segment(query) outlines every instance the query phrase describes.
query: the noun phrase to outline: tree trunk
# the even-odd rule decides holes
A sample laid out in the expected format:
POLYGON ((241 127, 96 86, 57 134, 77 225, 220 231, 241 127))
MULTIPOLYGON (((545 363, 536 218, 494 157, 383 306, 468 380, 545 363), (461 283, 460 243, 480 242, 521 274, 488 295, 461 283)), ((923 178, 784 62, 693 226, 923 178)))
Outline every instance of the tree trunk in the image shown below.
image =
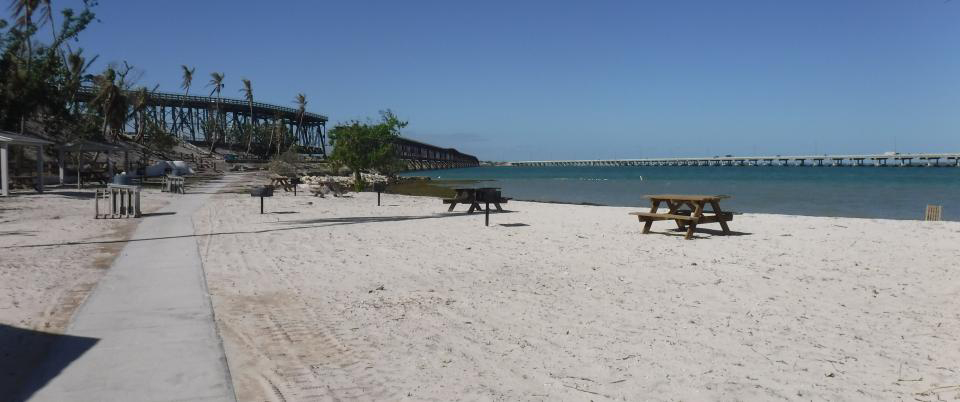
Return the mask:
POLYGON ((102 133, 104 137, 104 140, 107 140, 108 132, 108 125, 110 108, 111 96, 107 96, 107 101, 104 107, 104 118, 102 130, 102 133))
POLYGON ((220 130, 220 104, 219 91, 218 95, 216 107, 216 114, 214 117, 216 120, 214 128, 209 152, 212 154, 215 153, 216 145, 219 135, 218 131, 220 130))
POLYGON ((363 190, 363 188, 362 177, 359 169, 355 169, 354 172, 354 181, 355 179, 354 186, 356 191, 359 192, 363 190))
POLYGON ((253 108, 252 101, 253 100, 249 101, 250 113, 250 122, 248 125, 248 136, 246 150, 246 154, 250 154, 251 150, 252 138, 254 131, 254 127, 255 119, 253 113, 253 108))

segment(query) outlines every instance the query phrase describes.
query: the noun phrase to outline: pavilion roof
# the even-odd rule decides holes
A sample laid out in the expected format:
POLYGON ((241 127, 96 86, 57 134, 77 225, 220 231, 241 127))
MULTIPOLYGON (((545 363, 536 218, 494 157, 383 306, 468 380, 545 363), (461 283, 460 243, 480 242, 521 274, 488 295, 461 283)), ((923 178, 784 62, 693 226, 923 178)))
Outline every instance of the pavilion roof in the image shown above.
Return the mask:
POLYGON ((22 135, 0 130, 0 143, 4 144, 15 145, 40 146, 41 145, 53 145, 53 142, 34 137, 22 135))
POLYGON ((120 145, 96 142, 87 140, 76 140, 58 146, 58 148, 68 151, 100 152, 123 151, 129 150, 128 148, 120 145))

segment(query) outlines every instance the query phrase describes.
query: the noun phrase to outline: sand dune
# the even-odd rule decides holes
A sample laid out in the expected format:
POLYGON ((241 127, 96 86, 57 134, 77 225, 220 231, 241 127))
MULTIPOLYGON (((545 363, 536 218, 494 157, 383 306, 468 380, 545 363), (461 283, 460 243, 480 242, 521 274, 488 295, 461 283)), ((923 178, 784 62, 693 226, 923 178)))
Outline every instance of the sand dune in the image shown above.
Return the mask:
POLYGON ((851 219, 769 215, 738 215, 730 225, 740 235, 724 237, 702 232, 695 241, 685 241, 665 223, 654 225, 655 234, 640 235, 640 225, 626 214, 631 208, 512 202, 506 207, 514 212, 491 215, 492 225, 484 228, 482 215, 447 214, 437 199, 386 195, 383 207, 376 207, 375 193, 324 199, 280 193, 266 202, 268 214, 260 215, 258 200, 242 194, 220 194, 194 217, 208 281, 236 390, 241 400, 553 400, 734 399, 871 400, 952 398, 960 395, 960 270, 960 223, 851 219))

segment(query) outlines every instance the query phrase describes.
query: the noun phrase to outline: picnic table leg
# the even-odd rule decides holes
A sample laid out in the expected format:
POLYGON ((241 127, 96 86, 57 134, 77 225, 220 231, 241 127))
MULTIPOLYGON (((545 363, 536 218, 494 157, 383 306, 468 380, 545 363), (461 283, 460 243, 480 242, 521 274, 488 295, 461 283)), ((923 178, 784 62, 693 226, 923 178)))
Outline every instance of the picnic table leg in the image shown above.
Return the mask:
POLYGON ((714 214, 717 215, 720 224, 722 228, 723 233, 728 234, 730 231, 726 221, 721 218, 722 212, 717 201, 711 201, 710 203, 713 209, 714 214))
MULTIPOLYGON (((644 222, 644 226, 642 232, 644 234, 648 234, 652 225, 652 220, 648 220, 644 221, 644 217, 637 216, 641 222, 644 222)), ((655 214, 659 207, 661 200, 652 200, 652 206, 650 212, 655 214)))
MULTIPOLYGON (((675 214, 678 209, 682 204, 681 202, 677 202, 675 203, 669 200, 668 200, 664 202, 666 202, 669 208, 669 214, 675 214)), ((685 227, 685 223, 680 220, 675 220, 676 226, 677 224, 678 229, 684 229, 685 227)))
POLYGON ((471 206, 468 211, 468 215, 470 213, 472 213, 476 210, 482 210, 478 203, 472 201, 471 206))
POLYGON ((448 212, 452 212, 457 204, 457 203, 453 202, 455 203, 451 203, 450 207, 448 208, 448 212))
POLYGON ((495 207, 498 212, 503 212, 503 209, 501 207, 499 203, 494 203, 495 207))
POLYGON ((703 211, 703 202, 697 202, 695 209, 690 216, 696 219, 690 221, 688 225, 687 230, 685 237, 686 240, 692 239, 695 228, 699 219, 702 215, 703 211))

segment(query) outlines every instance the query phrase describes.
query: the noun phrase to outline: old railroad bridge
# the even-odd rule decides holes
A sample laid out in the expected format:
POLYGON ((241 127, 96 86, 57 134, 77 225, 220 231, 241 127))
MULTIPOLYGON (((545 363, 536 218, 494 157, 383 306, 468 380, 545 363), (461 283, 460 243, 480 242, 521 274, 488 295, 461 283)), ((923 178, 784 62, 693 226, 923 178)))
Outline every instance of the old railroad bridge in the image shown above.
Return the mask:
MULTIPOLYGON (((295 133, 297 142, 304 153, 328 156, 325 128, 328 118, 320 114, 305 112, 302 117, 297 109, 283 106, 237 99, 190 95, 155 91, 151 91, 145 101, 146 112, 158 122, 166 132, 176 135, 180 138, 196 143, 208 141, 207 130, 217 118, 217 103, 219 102, 220 118, 224 126, 228 122, 236 126, 253 122, 257 124, 278 123, 285 125, 291 133, 295 133)), ((399 138, 396 145, 397 153, 410 170, 440 169, 479 166, 477 157, 462 153, 452 148, 445 148, 405 138, 399 138)), ((84 87, 78 91, 79 102, 90 102, 96 95, 96 88, 84 87)), ((132 110, 127 113, 124 125, 131 131, 136 132, 138 122, 132 110)), ((126 91, 127 96, 137 96, 133 91, 126 91)))
POLYGON ((679 166, 829 166, 833 167, 850 166, 856 167, 865 166, 883 167, 888 166, 906 167, 911 166, 938 167, 960 167, 960 153, 914 153, 910 154, 889 152, 881 154, 846 155, 842 154, 834 155, 763 156, 743 157, 730 156, 706 158, 660 158, 638 159, 588 160, 526 161, 512 162, 511 166, 679 166))

